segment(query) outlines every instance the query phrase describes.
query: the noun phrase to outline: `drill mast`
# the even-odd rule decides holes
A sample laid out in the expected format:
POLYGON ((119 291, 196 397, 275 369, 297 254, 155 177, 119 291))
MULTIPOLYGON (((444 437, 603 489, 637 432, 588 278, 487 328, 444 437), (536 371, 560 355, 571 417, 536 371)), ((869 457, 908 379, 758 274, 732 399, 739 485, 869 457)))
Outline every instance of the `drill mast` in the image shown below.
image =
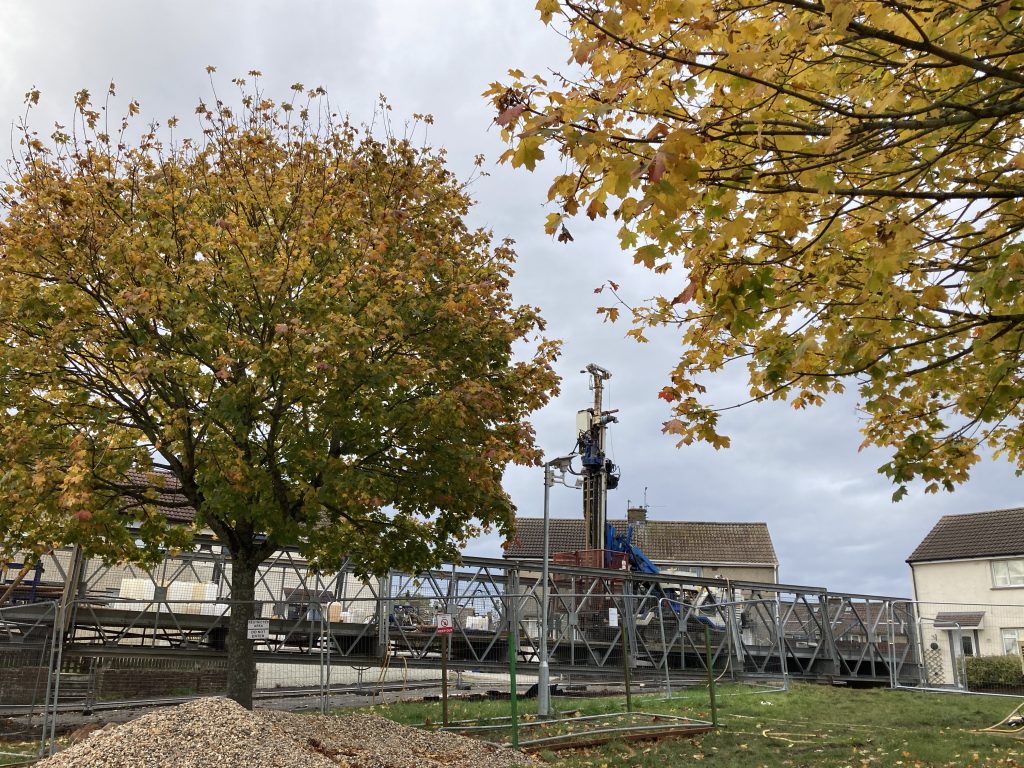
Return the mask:
POLYGON ((583 464, 583 510, 586 534, 586 549, 606 550, 607 491, 616 487, 619 479, 618 468, 605 456, 605 442, 608 424, 618 421, 613 411, 603 411, 603 394, 604 382, 612 376, 609 371, 595 364, 589 364, 583 372, 591 375, 591 388, 594 393, 594 407, 577 412, 578 441, 577 446, 583 464))

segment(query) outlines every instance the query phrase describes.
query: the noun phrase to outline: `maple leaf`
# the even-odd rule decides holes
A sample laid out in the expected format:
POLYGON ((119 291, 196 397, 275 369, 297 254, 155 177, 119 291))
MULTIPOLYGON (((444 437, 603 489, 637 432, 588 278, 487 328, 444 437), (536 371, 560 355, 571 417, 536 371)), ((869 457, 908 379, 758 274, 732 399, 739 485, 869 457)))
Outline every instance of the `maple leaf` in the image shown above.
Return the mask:
POLYGON ((680 393, 675 388, 665 387, 658 393, 658 398, 666 401, 667 402, 672 402, 679 399, 680 393))
POLYGON ((691 280, 680 294, 673 298, 670 303, 674 305, 682 303, 687 303, 693 300, 696 294, 697 288, 697 284, 695 281, 691 280))
POLYGON ((664 153, 659 151, 654 157, 648 169, 648 176, 651 181, 656 183, 656 182, 660 181, 665 172, 666 166, 664 153))
POLYGON ((516 121, 526 108, 526 104, 520 104, 511 107, 500 113, 495 119, 495 123, 501 127, 505 127, 516 121))

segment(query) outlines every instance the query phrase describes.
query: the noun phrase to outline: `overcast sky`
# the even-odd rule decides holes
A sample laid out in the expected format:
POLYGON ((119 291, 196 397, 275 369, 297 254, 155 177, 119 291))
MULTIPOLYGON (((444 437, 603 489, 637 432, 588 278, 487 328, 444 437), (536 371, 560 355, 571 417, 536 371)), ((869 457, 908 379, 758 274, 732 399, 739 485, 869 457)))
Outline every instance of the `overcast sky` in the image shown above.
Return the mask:
MULTIPOLYGON (((541 163, 533 174, 493 165, 503 148, 491 121, 494 112, 479 94, 512 66, 534 73, 563 67, 568 55, 565 41, 540 23, 528 0, 321 2, 99 2, 0 0, 0 125, 8 128, 23 111, 23 94, 35 85, 44 96, 32 122, 44 133, 53 120, 69 121, 73 94, 83 87, 101 95, 112 78, 118 83, 121 107, 136 97, 146 118, 180 117, 187 130, 197 100, 211 95, 205 66, 217 66, 218 85, 227 91, 229 78, 258 68, 270 97, 284 97, 291 82, 325 86, 334 105, 357 121, 370 120, 378 93, 388 96, 396 122, 417 112, 434 114, 430 143, 447 148, 453 170, 468 178, 474 154, 486 154, 491 175, 474 184, 474 223, 516 240, 520 264, 513 291, 518 301, 539 306, 549 323, 549 335, 564 340, 562 395, 534 419, 540 445, 552 457, 573 449, 576 411, 591 404, 583 367, 593 361, 612 371, 606 404, 621 411, 610 436, 611 456, 622 468, 622 483, 609 497, 609 516, 622 518, 628 501, 647 501, 654 519, 767 522, 778 553, 781 581, 842 591, 909 596, 908 555, 941 515, 1018 506, 1018 482, 1008 465, 986 461, 974 471, 974 479, 954 494, 926 495, 917 490, 899 504, 889 502, 893 488, 875 470, 886 458, 880 451, 856 452, 860 441, 855 399, 837 400, 820 409, 796 412, 783 404, 750 406, 728 414, 723 421, 734 447, 718 452, 703 446, 678 449, 660 426, 671 414, 657 395, 680 351, 677 335, 666 331, 642 346, 625 337, 626 323, 604 324, 594 311, 604 298, 593 291, 610 278, 621 285, 624 298, 635 303, 657 293, 676 292, 687 282, 681 272, 657 279, 619 251, 612 227, 584 219, 571 228, 576 242, 564 246, 543 235, 547 183, 557 166, 541 163)), ((541 469, 511 468, 506 486, 523 515, 541 515, 543 494, 541 469)), ((726 405, 744 396, 742 369, 710 381, 715 403, 726 405)), ((554 516, 581 516, 580 492, 556 486, 551 492, 554 516)), ((499 555, 501 542, 492 536, 473 543, 470 554, 499 555)))

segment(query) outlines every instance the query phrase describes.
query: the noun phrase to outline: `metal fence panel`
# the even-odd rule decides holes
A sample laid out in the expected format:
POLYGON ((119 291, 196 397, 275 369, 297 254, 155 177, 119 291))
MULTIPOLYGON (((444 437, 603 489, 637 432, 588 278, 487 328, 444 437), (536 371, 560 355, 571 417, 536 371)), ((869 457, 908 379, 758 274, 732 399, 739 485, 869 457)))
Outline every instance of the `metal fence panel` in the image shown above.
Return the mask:
MULTIPOLYGON (((515 690, 534 688, 542 650, 541 633, 546 617, 548 659, 558 707, 571 707, 574 696, 597 688, 618 695, 635 692, 667 696, 719 680, 754 683, 750 690, 784 690, 790 677, 898 685, 979 688, 981 679, 951 654, 971 637, 978 657, 1024 637, 1024 617, 1019 609, 970 606, 926 608, 906 600, 828 592, 822 589, 559 565, 551 566, 545 608, 540 566, 477 558, 416 574, 394 573, 380 579, 360 580, 346 568, 337 574, 312 573, 294 553, 279 553, 261 567, 253 616, 268 621, 268 636, 255 642, 257 669, 255 697, 261 705, 291 707, 306 699, 326 712, 336 701, 415 688, 431 695, 441 682, 442 649, 453 685, 493 681, 497 695, 511 697, 511 660, 517 664, 515 690), (452 618, 453 633, 443 641, 436 619, 444 613, 452 618), (985 615, 982 624, 972 627, 964 623, 971 612, 985 615), (959 636, 952 631, 944 612, 961 619, 959 636), (950 653, 947 669, 941 652, 950 653)), ((123 702, 170 701, 225 691, 230 568, 218 546, 178 555, 154 569, 115 567, 53 555, 41 573, 81 573, 78 587, 59 620, 33 599, 53 586, 43 579, 20 594, 28 603, 8 608, 6 624, 58 648, 44 663, 54 671, 49 689, 54 710, 101 708, 123 702), (68 633, 48 633, 46 627, 65 627, 68 633)))
POLYGON ((921 661, 919 672, 916 676, 902 675, 897 685, 931 689, 1020 696, 1024 694, 1024 658, 1021 651, 1021 643, 1024 639, 1024 606, 1014 605, 916 602, 903 605, 905 619, 915 630, 921 661))
POLYGON ((0 714, 22 714, 17 718, 7 718, 3 741, 0 745, 0 756, 11 758, 42 755, 47 741, 53 737, 53 717, 56 671, 59 665, 60 642, 54 634, 59 633, 60 613, 58 603, 50 602, 0 607, 0 714))

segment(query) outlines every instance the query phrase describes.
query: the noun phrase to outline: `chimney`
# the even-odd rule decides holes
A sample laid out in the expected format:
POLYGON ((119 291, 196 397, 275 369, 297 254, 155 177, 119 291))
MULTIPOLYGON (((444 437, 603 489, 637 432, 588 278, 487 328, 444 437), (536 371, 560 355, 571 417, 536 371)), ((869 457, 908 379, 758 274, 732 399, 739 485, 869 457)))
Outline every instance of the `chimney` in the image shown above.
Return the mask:
POLYGON ((627 521, 630 523, 642 523, 646 521, 647 517, 647 509, 644 507, 632 507, 627 509, 627 521))

